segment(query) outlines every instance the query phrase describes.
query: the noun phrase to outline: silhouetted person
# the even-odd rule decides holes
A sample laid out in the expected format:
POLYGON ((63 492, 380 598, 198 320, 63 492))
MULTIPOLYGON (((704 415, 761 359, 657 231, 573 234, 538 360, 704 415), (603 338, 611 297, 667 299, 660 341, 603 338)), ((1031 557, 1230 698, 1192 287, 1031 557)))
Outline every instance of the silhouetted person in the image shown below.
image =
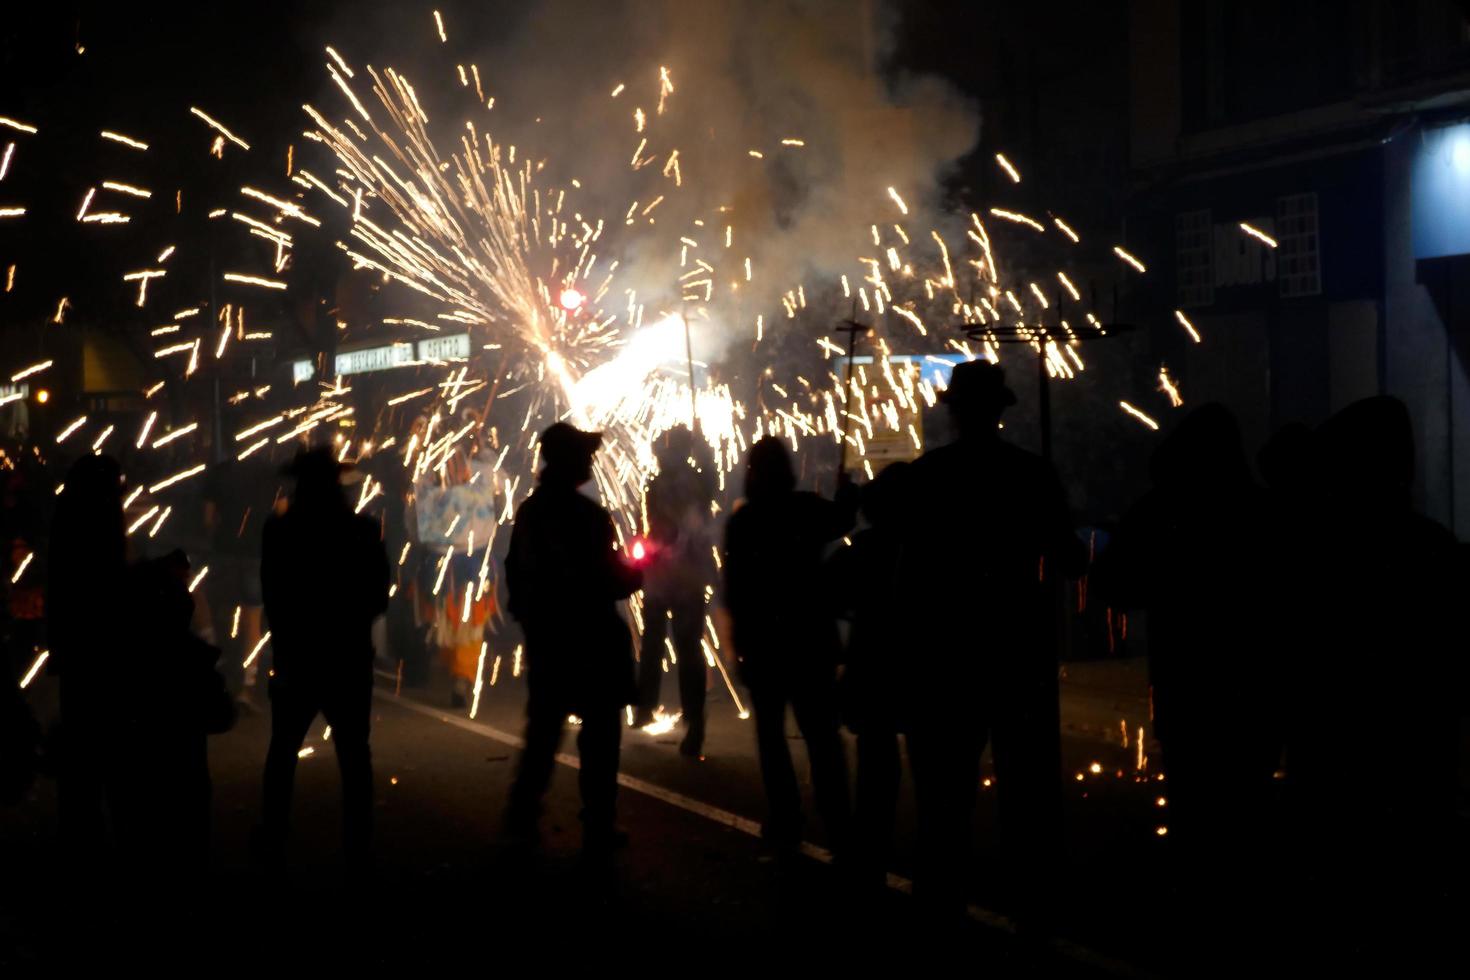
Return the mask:
POLYGON ((609 512, 577 489, 592 478, 592 462, 603 434, 581 431, 565 423, 555 423, 541 434, 542 469, 536 489, 517 509, 506 566, 510 611, 525 633, 528 701, 525 743, 510 800, 507 829, 520 837, 535 838, 542 800, 551 779, 556 755, 569 714, 581 718, 578 735, 584 852, 603 852, 622 841, 614 823, 623 710, 636 698, 631 633, 615 604, 639 589, 641 573, 614 550, 615 532, 609 512))
POLYGON ((861 490, 861 509, 868 526, 852 536, 852 547, 839 548, 828 561, 828 571, 850 630, 840 691, 844 722, 858 736, 855 820, 856 861, 865 883, 882 887, 888 869, 901 771, 899 741, 915 708, 911 675, 901 656, 913 626, 898 603, 903 547, 902 522, 908 464, 894 461, 861 490))
POLYGON ((1295 716, 1288 745, 1288 777, 1301 822, 1296 842, 1317 881, 1336 948, 1355 949, 1366 943, 1393 942, 1414 950, 1422 937, 1450 938, 1448 890, 1458 874, 1454 860, 1459 842, 1453 835, 1458 769, 1458 722, 1465 709, 1464 578, 1453 537, 1443 526, 1413 511, 1410 500, 1414 450, 1411 422, 1403 402, 1386 396, 1354 402, 1323 424, 1317 434, 1318 562, 1308 595, 1316 598, 1318 634, 1298 653, 1295 716))
MULTIPOLYGON (((1279 765, 1294 722, 1292 707, 1298 702, 1291 693, 1311 681, 1294 676, 1302 660, 1302 652, 1318 643, 1320 599, 1318 595, 1320 548, 1317 542, 1322 514, 1317 498, 1318 456, 1314 433, 1303 423, 1287 423, 1274 432, 1256 455, 1257 470, 1264 484, 1259 579, 1259 612, 1251 615, 1257 626, 1250 639, 1265 670, 1258 679, 1263 688, 1259 693, 1261 751, 1279 765)), ((1279 833, 1262 840, 1264 846, 1275 847, 1285 841, 1279 833)))
POLYGON ((850 805, 845 754, 840 735, 835 671, 841 653, 834 606, 825 590, 822 563, 826 548, 852 528, 855 515, 845 483, 837 503, 797 489, 789 453, 779 439, 767 436, 750 447, 745 483, 745 502, 727 523, 724 553, 725 595, 732 622, 732 635, 742 680, 750 690, 761 770, 770 810, 762 835, 773 846, 786 852, 800 845, 802 829, 801 797, 786 736, 786 713, 789 704, 806 745, 816 803, 833 849, 845 854, 850 834, 850 805))
POLYGON ((1061 484, 1050 462, 1002 441, 997 427, 1004 408, 1016 402, 1000 368, 983 360, 957 364, 943 399, 955 426, 957 441, 926 453, 911 466, 903 526, 912 544, 905 556, 906 616, 924 645, 910 648, 900 668, 921 679, 923 710, 915 716, 907 737, 918 800, 919 828, 915 896, 941 915, 957 915, 964 910, 966 862, 983 749, 991 743, 1002 828, 1022 915, 1032 913, 1050 885, 1048 859, 1059 841, 1060 783, 1056 582, 1083 571, 1086 551, 1075 534, 1061 484))
POLYGON ((701 644, 706 612, 706 587, 713 584, 716 573, 709 531, 714 490, 710 470, 697 468, 693 432, 681 425, 665 433, 657 449, 659 472, 650 482, 645 493, 649 555, 644 567, 643 598, 644 631, 640 659, 637 728, 650 723, 659 702, 666 637, 670 639, 676 656, 682 718, 687 732, 679 747, 684 756, 698 757, 702 752, 705 730, 705 707, 708 667, 701 644))
POLYGON ((1180 882, 1190 890, 1192 925, 1215 925, 1193 900, 1229 902, 1237 888, 1250 885, 1245 862, 1255 860, 1280 750, 1274 708, 1285 665, 1270 662, 1274 649, 1262 618, 1268 594, 1267 516, 1262 495, 1254 482, 1234 415, 1220 404, 1207 404, 1190 412, 1157 447, 1150 462, 1152 488, 1129 510, 1099 563, 1092 584, 1110 605, 1146 609, 1154 730, 1162 748, 1169 840, 1181 860, 1176 864, 1180 882))
POLYGON ((273 653, 273 675, 269 682, 272 732, 265 770, 262 826, 257 841, 260 857, 270 864, 283 859, 298 753, 314 718, 321 713, 330 727, 342 779, 344 848, 349 864, 359 869, 369 862, 372 818, 372 768, 369 741, 373 677, 372 622, 388 606, 389 568, 377 521, 352 513, 338 478, 344 468, 326 447, 301 452, 284 472, 296 479, 288 510, 265 521, 262 548, 262 591, 273 653))
POLYGON ((220 652, 191 631, 194 604, 188 590, 190 566, 182 551, 136 564, 129 570, 127 620, 128 654, 136 683, 116 694, 125 700, 126 727, 112 734, 125 744, 128 759, 125 776, 118 780, 116 819, 121 847, 136 872, 177 883, 178 878, 201 874, 208 858, 211 792, 206 736, 228 730, 234 722, 234 706, 216 665, 220 652))
POLYGON ((106 844, 106 800, 114 753, 111 737, 120 701, 117 695, 126 666, 120 654, 119 626, 123 621, 126 563, 122 474, 117 462, 109 456, 91 455, 79 459, 67 473, 52 522, 46 602, 50 653, 46 668, 60 679, 60 720, 58 772, 58 806, 61 835, 70 857, 84 866, 100 857, 106 844))

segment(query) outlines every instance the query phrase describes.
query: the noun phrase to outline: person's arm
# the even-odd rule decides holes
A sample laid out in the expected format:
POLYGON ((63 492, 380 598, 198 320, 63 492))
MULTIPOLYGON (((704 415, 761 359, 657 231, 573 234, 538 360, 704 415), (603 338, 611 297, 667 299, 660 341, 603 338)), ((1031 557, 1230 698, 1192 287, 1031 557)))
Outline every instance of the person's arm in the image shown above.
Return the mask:
POLYGON ((504 564, 505 569, 506 607, 512 617, 519 622, 523 622, 528 608, 527 598, 525 592, 527 581, 523 555, 524 541, 523 525, 518 515, 512 526, 512 530, 504 564))
POLYGON ((859 590, 863 583, 861 573, 866 555, 866 543, 860 535, 851 546, 838 547, 824 564, 824 585, 832 597, 834 610, 840 619, 852 620, 857 610, 859 590))
POLYGON ((1104 603, 1117 608, 1140 608, 1148 605, 1152 592, 1148 570, 1153 537, 1148 529, 1152 523, 1152 499, 1147 495, 1129 510, 1094 563, 1089 577, 1090 587, 1104 603))
POLYGON ((830 501, 816 494, 811 495, 813 523, 812 527, 823 543, 835 541, 849 533, 856 524, 858 491, 848 478, 844 477, 845 483, 839 487, 835 500, 830 501))
POLYGON ((733 619, 739 619, 751 605, 749 601, 752 588, 750 562, 745 526, 748 516, 741 510, 731 516, 726 525, 723 553, 724 583, 724 593, 725 603, 733 619))
POLYGON ((839 473, 832 511, 832 526, 827 540, 834 540, 849 533, 856 523, 861 497, 861 490, 844 469, 839 473))
POLYGON ((611 518, 605 511, 601 511, 601 529, 602 545, 600 549, 603 563, 602 576, 609 597, 615 600, 625 599, 642 587, 642 572, 640 568, 628 562, 615 546, 615 531, 611 518))
POLYGON ((282 611, 280 604, 282 599, 280 578, 281 574, 279 547, 279 524, 277 518, 268 518, 262 532, 260 571, 262 600, 268 622, 273 624, 278 622, 278 616, 282 611))
POLYGON ((1075 578, 1086 572, 1088 556, 1086 548, 1076 534, 1064 490, 1054 468, 1048 462, 1044 467, 1042 493, 1043 519, 1046 523, 1045 555, 1048 565, 1063 577, 1075 578))
POLYGON ((364 529, 367 536, 369 569, 371 588, 373 618, 387 611, 391 581, 391 572, 384 542, 377 532, 376 522, 367 522, 364 529))

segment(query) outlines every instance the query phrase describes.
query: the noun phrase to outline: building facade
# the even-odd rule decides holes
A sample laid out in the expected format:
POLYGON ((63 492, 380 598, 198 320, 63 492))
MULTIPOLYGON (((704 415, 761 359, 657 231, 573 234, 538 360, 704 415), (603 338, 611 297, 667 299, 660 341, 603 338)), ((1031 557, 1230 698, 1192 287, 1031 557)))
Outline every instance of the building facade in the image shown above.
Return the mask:
POLYGON ((1130 195, 1126 239, 1153 260, 1139 298, 1154 324, 1155 354, 1170 365, 1188 402, 1222 401, 1239 413, 1249 445, 1256 448, 1279 426, 1294 420, 1314 425, 1357 398, 1382 393, 1404 399, 1413 417, 1417 451, 1416 504, 1459 532, 1470 528, 1470 390, 1464 365, 1470 336, 1470 299, 1465 284, 1470 265, 1470 5, 1442 0, 1290 0, 1135 0, 1130 6, 1130 195), (1274 248, 1241 228, 1244 222, 1275 241, 1274 248), (1190 322, 1202 339, 1196 344, 1174 311, 1190 322))

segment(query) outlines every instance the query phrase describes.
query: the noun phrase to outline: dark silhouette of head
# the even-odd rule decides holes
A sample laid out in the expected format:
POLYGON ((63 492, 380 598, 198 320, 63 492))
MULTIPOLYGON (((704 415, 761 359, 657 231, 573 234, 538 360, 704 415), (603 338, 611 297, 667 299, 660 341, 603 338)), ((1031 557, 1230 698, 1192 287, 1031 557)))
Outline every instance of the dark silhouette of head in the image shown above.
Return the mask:
POLYGON ((666 431, 659 439, 655 449, 655 455, 661 467, 685 461, 694 454, 695 442, 693 433, 687 426, 679 425, 666 431))
POLYGON ((744 491, 746 499, 751 502, 777 497, 795 491, 796 477, 789 453, 781 439, 768 435, 752 445, 748 457, 744 491))
POLYGON ((341 484, 341 475, 352 468, 338 461, 329 446, 317 446, 302 451, 281 471, 284 475, 294 478, 295 486, 292 495, 292 506, 299 509, 306 509, 346 507, 346 500, 341 484))
POLYGON ((1151 477, 1156 488, 1210 496, 1236 491, 1253 483, 1237 420, 1229 409, 1219 403, 1208 403, 1190 412, 1155 450, 1150 463, 1151 477))
POLYGON ((899 461, 891 463, 878 473, 874 479, 861 489, 861 510, 869 524, 875 527, 886 527, 895 522, 902 510, 909 464, 899 461))
POLYGON ((1414 471, 1414 443, 1411 419, 1404 402, 1389 396, 1375 396, 1352 403, 1324 422, 1317 432, 1318 457, 1325 490, 1342 498, 1407 507, 1414 471))
POLYGON ((140 563, 136 568, 133 576, 137 597, 149 606, 148 611, 155 619, 156 625, 166 628, 187 630, 195 607, 188 591, 190 564, 183 550, 176 549, 166 555, 140 563))
POLYGON ((938 396, 945 403, 962 438, 995 437, 1002 413, 1006 408, 1016 403, 1016 396, 1005 383, 1004 371, 999 365, 983 360, 961 362, 954 367, 948 388, 938 396))
POLYGON ((63 573, 75 575, 87 574, 83 566, 95 563, 97 574, 119 573, 126 561, 126 539, 122 504, 123 488, 121 468, 113 457, 102 455, 89 455, 76 460, 67 473, 54 515, 51 548, 53 572, 61 565, 72 566, 63 573))
POLYGON ((539 477, 541 485, 575 489, 592 478, 592 462, 603 438, 602 433, 582 431, 565 422, 556 422, 543 431, 540 438, 541 454, 544 465, 539 477))
POLYGON ((1259 451, 1256 458, 1257 468, 1264 482, 1271 490, 1291 492, 1303 489, 1310 477, 1315 449, 1311 429, 1303 423, 1293 422, 1280 427, 1259 451))

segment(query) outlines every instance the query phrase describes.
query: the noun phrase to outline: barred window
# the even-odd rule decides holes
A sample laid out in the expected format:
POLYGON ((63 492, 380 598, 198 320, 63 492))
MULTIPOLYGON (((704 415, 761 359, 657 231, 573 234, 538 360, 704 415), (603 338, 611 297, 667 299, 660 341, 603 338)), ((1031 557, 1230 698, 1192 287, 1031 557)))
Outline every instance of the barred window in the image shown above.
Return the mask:
POLYGON ((1214 299, 1212 215, 1209 209, 1178 213, 1176 217, 1176 276, 1179 306, 1185 308, 1209 305, 1214 299))
POLYGON ((1318 199, 1315 192, 1279 197, 1276 202, 1277 272, 1280 297, 1316 296, 1322 292, 1321 279, 1318 213, 1318 199))

